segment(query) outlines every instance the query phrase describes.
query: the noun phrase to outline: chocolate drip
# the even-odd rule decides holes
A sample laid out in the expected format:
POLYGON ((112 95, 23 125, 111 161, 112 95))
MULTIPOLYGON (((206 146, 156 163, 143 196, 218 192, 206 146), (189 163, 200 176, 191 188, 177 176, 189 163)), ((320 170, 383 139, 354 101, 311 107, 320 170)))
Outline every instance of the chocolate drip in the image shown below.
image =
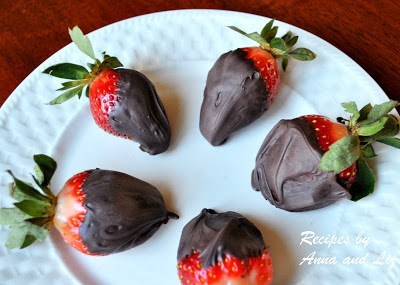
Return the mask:
POLYGON ((112 171, 96 169, 91 171, 84 183, 83 188, 85 195, 84 205, 87 211, 85 217, 85 219, 80 228, 79 233, 88 249, 90 253, 97 254, 109 254, 123 251, 139 245, 149 239, 158 229, 162 224, 167 222, 170 216, 174 216, 166 210, 161 193, 154 187, 148 183, 123 173, 112 171))
POLYGON ((252 186, 255 190, 260 191, 265 198, 273 205, 279 208, 290 211, 304 211, 318 209, 329 205, 339 200, 351 198, 350 194, 337 182, 335 174, 331 172, 322 171, 318 165, 322 156, 322 152, 315 137, 313 128, 304 120, 300 118, 291 120, 282 120, 273 128, 265 139, 260 148, 256 158, 256 166, 252 173, 252 186))
POLYGON ((237 258, 244 259, 259 256, 266 248, 261 232, 251 222, 241 215, 235 212, 230 212, 218 213, 211 209, 203 209, 201 213, 187 224, 183 229, 177 255, 178 260, 182 260, 196 251, 200 252, 200 257, 203 267, 211 266, 222 260, 225 254, 229 254, 237 258))
POLYGON ((264 81, 257 70, 254 66, 251 60, 246 59, 246 52, 239 49, 222 54, 208 73, 200 117, 200 130, 202 134, 212 145, 216 146, 222 144, 228 137, 232 133, 250 124, 262 115, 268 109, 268 95, 264 81))
POLYGON ((165 110, 151 81, 144 75, 138 71, 126 69, 116 69, 115 71, 119 73, 120 77, 118 81, 118 92, 120 96, 120 101, 116 104, 115 109, 109 114, 109 123, 118 133, 129 136, 140 144, 140 148, 144 151, 152 155, 164 152, 169 147, 171 135, 171 131, 168 119, 165 110))

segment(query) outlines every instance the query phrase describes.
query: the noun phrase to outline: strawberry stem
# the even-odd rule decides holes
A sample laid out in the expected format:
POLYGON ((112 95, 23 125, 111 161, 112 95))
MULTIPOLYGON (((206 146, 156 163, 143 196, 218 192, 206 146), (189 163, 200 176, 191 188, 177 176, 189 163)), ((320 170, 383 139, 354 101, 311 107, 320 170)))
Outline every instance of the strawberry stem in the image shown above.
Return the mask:
POLYGON ((342 117, 337 117, 337 122, 345 125, 350 121, 346 119, 345 119, 342 117))

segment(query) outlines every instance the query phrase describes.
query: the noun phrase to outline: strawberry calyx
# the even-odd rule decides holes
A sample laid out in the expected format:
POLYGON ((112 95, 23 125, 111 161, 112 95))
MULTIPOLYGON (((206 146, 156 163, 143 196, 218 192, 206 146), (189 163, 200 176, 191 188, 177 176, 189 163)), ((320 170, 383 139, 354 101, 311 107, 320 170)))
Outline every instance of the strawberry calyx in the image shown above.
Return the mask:
POLYGON ((71 80, 62 83, 62 87, 56 90, 59 91, 65 91, 48 103, 51 105, 60 104, 76 96, 80 99, 82 94, 85 92, 87 98, 89 95, 89 88, 91 84, 99 74, 108 69, 114 69, 122 66, 121 62, 116 57, 108 55, 104 52, 102 54, 103 59, 101 61, 95 57, 93 48, 90 41, 76 25, 72 30, 69 28, 69 33, 72 40, 81 51, 95 61, 92 63, 88 63, 89 70, 83 66, 71 63, 62 63, 51 66, 44 70, 43 73, 56 77, 71 80))
POLYGON ((328 149, 323 155, 320 162, 321 169, 325 171, 331 171, 338 174, 356 163, 357 174, 354 182, 350 187, 349 191, 352 196, 352 200, 356 201, 370 194, 374 191, 375 181, 375 176, 372 170, 367 163, 366 160, 376 156, 372 143, 376 141, 396 148, 400 149, 400 139, 395 137, 399 132, 399 121, 394 115, 389 114, 395 107, 399 106, 399 102, 391 100, 385 103, 374 105, 368 104, 359 110, 355 102, 341 103, 346 112, 352 114, 349 120, 338 118, 338 121, 346 126, 348 134, 331 144, 328 149))
POLYGON ((57 199, 51 192, 49 187, 50 181, 56 169, 57 165, 53 159, 43 154, 34 155, 35 167, 35 173, 32 177, 39 190, 34 187, 29 183, 23 181, 15 177, 10 170, 6 171, 12 176, 13 180, 9 185, 10 195, 16 201, 13 208, 0 208, 0 224, 11 228, 11 231, 6 242, 6 247, 10 249, 15 248, 24 248, 35 242, 36 240, 43 241, 53 223, 52 221, 54 216, 57 199))
POLYGON ((260 48, 269 52, 276 58, 282 60, 282 69, 285 71, 287 67, 289 58, 293 58, 297 60, 304 61, 310 61, 316 58, 316 54, 310 50, 306 48, 300 48, 292 49, 297 42, 299 36, 294 36, 292 32, 288 31, 286 34, 281 37, 276 37, 278 30, 278 26, 273 26, 274 18, 266 24, 260 33, 255 32, 247 33, 240 29, 234 26, 227 26, 237 32, 255 41, 260 44, 260 48))

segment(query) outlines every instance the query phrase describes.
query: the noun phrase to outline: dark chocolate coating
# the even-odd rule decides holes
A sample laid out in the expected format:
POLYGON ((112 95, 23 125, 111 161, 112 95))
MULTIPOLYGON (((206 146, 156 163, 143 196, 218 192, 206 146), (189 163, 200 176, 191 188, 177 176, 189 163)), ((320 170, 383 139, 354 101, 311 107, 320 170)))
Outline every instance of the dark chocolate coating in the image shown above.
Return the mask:
POLYGON ((203 136, 214 146, 222 144, 228 137, 232 133, 250 124, 262 115, 268 109, 268 94, 265 83, 251 61, 245 58, 246 52, 240 49, 237 49, 221 55, 209 72, 207 78, 203 102, 201 107, 200 120, 200 130, 203 136))
POLYGON ((336 175, 332 172, 322 171, 319 166, 320 160, 323 153, 319 146, 312 127, 306 120, 299 118, 291 120, 281 120, 270 132, 265 139, 260 148, 256 158, 256 166, 252 173, 252 186, 255 190, 260 191, 265 198, 273 205, 279 208, 290 211, 303 211, 312 210, 324 207, 343 199, 350 199, 351 195, 337 182, 336 175))
POLYGON ((223 259, 224 255, 229 254, 237 258, 244 259, 259 256, 266 248, 261 232, 257 228, 257 227, 243 216, 235 212, 230 212, 218 213, 211 209, 203 209, 200 214, 185 225, 182 232, 177 255, 178 260, 182 260, 196 251, 200 253, 200 257, 203 267, 207 267, 212 266, 223 259))
POLYGON ((127 69, 115 69, 120 76, 118 80, 118 93, 120 96, 120 101, 116 103, 115 109, 109 113, 109 124, 120 134, 129 136, 140 144, 140 148, 144 151, 152 155, 164 152, 169 147, 171 136, 171 131, 169 122, 163 105, 151 81, 144 75, 138 71, 127 69))
POLYGON ((150 238, 158 229, 163 223, 167 223, 169 217, 175 215, 168 212, 165 207, 162 195, 156 188, 148 183, 123 173, 114 171, 96 169, 91 171, 84 183, 83 190, 86 196, 84 202, 84 206, 87 210, 84 221, 81 225, 79 233, 88 249, 91 254, 109 254, 124 251, 141 244, 150 238))

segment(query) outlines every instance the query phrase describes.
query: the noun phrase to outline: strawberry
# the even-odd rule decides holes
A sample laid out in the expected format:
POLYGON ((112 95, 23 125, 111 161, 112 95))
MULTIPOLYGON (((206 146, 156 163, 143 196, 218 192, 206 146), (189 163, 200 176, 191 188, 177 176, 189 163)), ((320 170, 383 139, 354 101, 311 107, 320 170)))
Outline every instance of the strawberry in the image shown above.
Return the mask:
POLYGON ((338 124, 321 115, 306 115, 290 120, 281 120, 270 132, 262 144, 256 158, 256 166, 252 174, 252 187, 260 193, 275 206, 290 211, 303 211, 321 208, 343 199, 349 199, 356 201, 372 193, 375 186, 375 175, 366 160, 376 156, 373 146, 374 140, 400 149, 400 139, 395 137, 399 132, 399 120, 393 115, 388 113, 400 104, 394 100, 373 106, 369 103, 359 111, 355 102, 342 103, 345 111, 351 114, 350 119, 338 118, 338 124))
MULTIPOLYGON (((327 152, 329 149, 331 144, 339 140, 344 137, 349 135, 348 128, 344 124, 340 124, 332 121, 325 117, 320 115, 306 115, 301 117, 306 120, 314 128, 315 134, 319 145, 323 153, 327 152)), ((341 171, 338 175, 338 182, 346 188, 349 189, 354 182, 356 178, 356 163, 353 163, 352 165, 341 171)))
POLYGON ((70 178, 58 194, 54 196, 49 187, 50 180, 56 169, 57 165, 53 159, 45 155, 35 155, 34 160, 36 164, 36 176, 32 176, 40 190, 35 189, 31 184, 21 181, 8 171, 13 178, 14 182, 10 184, 10 195, 19 202, 14 203, 15 208, 0 208, 0 224, 10 227, 12 230, 6 243, 7 248, 25 248, 37 240, 43 241, 50 228, 54 225, 68 244, 83 253, 91 255, 106 255, 127 250, 141 244, 150 238, 162 224, 167 222, 171 218, 179 218, 176 214, 167 211, 161 193, 153 186, 148 183, 123 173, 109 170, 94 169, 81 172, 70 178))
POLYGON ((311 61, 317 56, 307 48, 293 48, 297 41, 298 37, 293 35, 290 31, 280 38, 276 36, 278 29, 271 20, 263 29, 261 34, 255 33, 248 34, 235 27, 230 28, 259 43, 259 47, 244 47, 222 54, 215 63, 208 73, 200 115, 200 130, 203 136, 214 146, 221 145, 228 138, 230 134, 250 124, 258 118, 271 106, 277 95, 280 82, 280 75, 277 60, 281 60, 283 71, 287 66, 289 57, 304 61, 311 61))
POLYGON ((78 27, 74 27, 70 32, 70 36, 79 49, 94 60, 93 64, 89 63, 90 71, 82 66, 69 63, 55 64, 42 72, 57 77, 72 80, 62 83, 63 87, 59 89, 65 92, 50 102, 50 105, 62 103, 77 95, 80 99, 84 89, 87 97, 89 97, 90 107, 93 119, 100 128, 113 135, 133 140, 139 143, 142 150, 152 155, 166 151, 170 143, 171 131, 168 119, 165 110, 153 84, 145 75, 135 70, 120 68, 122 65, 118 59, 103 53, 103 61, 96 59, 91 43, 78 27))
POLYGON ((193 219, 183 228, 178 251, 178 274, 182 284, 189 285, 200 285, 204 284, 211 285, 215 284, 256 285, 266 285, 271 283, 272 279, 272 262, 271 257, 268 252, 261 233, 254 224, 238 213, 232 212, 217 213, 216 211, 209 209, 203 209, 201 213, 193 219))

